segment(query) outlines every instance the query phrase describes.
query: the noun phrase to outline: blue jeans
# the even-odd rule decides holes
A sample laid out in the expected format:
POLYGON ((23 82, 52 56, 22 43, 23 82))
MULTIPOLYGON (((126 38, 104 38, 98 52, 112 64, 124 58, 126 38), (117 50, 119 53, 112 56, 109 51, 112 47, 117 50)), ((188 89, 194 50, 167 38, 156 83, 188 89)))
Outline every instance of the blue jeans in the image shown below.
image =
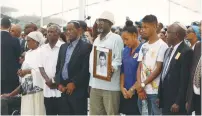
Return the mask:
MULTIPOLYGON (((147 98, 146 101, 147 99, 148 109, 148 115, 160 115, 163 113, 161 111, 156 103, 157 98, 157 94, 147 94, 147 98)), ((142 114, 142 100, 138 99, 138 107, 141 114, 142 114)))

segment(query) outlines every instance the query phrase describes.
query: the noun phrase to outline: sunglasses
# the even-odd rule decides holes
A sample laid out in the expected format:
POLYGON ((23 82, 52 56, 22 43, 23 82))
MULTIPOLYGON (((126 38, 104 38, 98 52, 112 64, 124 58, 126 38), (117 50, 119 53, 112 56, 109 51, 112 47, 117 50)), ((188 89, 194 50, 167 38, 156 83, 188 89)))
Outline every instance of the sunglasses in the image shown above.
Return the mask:
POLYGON ((99 26, 99 24, 103 25, 104 23, 104 21, 102 20, 96 20, 96 24, 98 24, 99 26))

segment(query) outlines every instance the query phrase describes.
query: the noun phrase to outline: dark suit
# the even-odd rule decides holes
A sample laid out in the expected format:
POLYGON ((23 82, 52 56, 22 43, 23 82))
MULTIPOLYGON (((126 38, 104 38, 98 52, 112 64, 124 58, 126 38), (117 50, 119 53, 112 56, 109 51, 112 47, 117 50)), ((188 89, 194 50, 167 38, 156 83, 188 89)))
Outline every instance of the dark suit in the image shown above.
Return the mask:
POLYGON ((21 48, 21 52, 22 54, 25 50, 25 44, 26 40, 22 39, 19 41, 21 41, 21 45, 20 43, 21 48))
MULTIPOLYGON (((187 92, 188 81, 190 73, 190 69, 193 52, 183 41, 178 47, 175 52, 170 62, 170 66, 169 64, 163 80, 163 73, 161 76, 160 80, 159 91, 158 96, 160 100, 160 106, 162 109, 163 116, 164 115, 181 115, 186 114, 185 106, 186 90, 187 92), (179 105, 180 109, 178 113, 173 113, 170 111, 171 107, 174 103, 175 104, 179 105), (178 59, 175 58, 178 53, 182 53, 181 54, 178 59)), ((167 57, 170 48, 165 52, 165 56, 163 66, 163 70, 165 67, 167 57)))
POLYGON ((68 83, 72 82, 75 84, 76 88, 73 92, 72 95, 69 95, 65 93, 62 93, 62 99, 63 103, 61 104, 64 109, 66 112, 63 113, 63 115, 87 115, 87 99, 88 93, 87 93, 89 81, 89 57, 92 47, 91 45, 81 40, 79 40, 71 56, 68 66, 68 77, 70 77, 66 80, 62 80, 64 79, 61 77, 63 67, 65 62, 66 53, 67 47, 70 45, 67 43, 62 45, 60 48, 57 65, 56 70, 56 78, 55 80, 57 84, 61 84, 65 87, 68 83))
POLYGON ((200 108, 201 103, 200 101, 201 97, 200 96, 195 94, 193 88, 193 82, 196 69, 197 66, 200 58, 201 58, 201 42, 200 42, 195 45, 193 57, 191 69, 191 77, 189 81, 189 84, 187 92, 187 96, 186 100, 188 103, 190 107, 189 106, 188 113, 192 113, 191 112, 196 110, 194 107, 194 106, 199 108, 200 110, 201 106, 200 108), (196 104, 194 104, 194 100, 198 100, 196 98, 197 95, 199 98, 198 105, 196 104))
POLYGON ((26 40, 23 39, 21 45, 21 53, 22 53, 29 50, 27 46, 26 40))
POLYGON ((20 53, 21 53, 19 40, 12 37, 9 33, 5 31, 1 31, 1 94, 5 93, 9 93, 13 91, 19 84, 19 79, 17 75, 17 72, 20 67, 19 62, 20 53))

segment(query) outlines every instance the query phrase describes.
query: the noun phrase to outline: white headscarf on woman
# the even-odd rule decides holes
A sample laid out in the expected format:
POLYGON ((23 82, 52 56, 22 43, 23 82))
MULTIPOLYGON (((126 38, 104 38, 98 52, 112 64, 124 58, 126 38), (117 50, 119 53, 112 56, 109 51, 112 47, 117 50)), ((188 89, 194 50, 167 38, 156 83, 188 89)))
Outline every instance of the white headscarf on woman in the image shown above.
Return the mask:
MULTIPOLYGON (((38 42, 39 44, 38 48, 34 50, 30 50, 26 52, 25 56, 25 60, 22 65, 22 69, 31 69, 31 74, 25 75, 25 77, 24 78, 30 75, 32 75, 33 79, 33 85, 35 86, 39 86, 37 87, 43 88, 43 82, 40 72, 38 68, 40 59, 39 56, 40 50, 40 46, 44 44, 44 38, 41 32, 37 31, 33 31, 35 32, 31 32, 28 34, 28 38, 29 37, 34 40, 38 42)), ((23 79, 22 80, 23 82, 23 79)))
POLYGON ((28 35, 28 37, 29 37, 38 42, 39 42, 39 46, 43 45, 44 43, 44 38, 42 33, 38 31, 32 31, 34 32, 30 32, 28 35))

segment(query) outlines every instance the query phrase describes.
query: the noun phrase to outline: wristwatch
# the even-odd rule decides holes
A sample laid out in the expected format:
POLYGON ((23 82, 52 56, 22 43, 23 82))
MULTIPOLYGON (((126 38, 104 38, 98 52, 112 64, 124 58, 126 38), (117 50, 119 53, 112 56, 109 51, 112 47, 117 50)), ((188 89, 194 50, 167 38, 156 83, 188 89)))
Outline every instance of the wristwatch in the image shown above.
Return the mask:
POLYGON ((145 83, 143 81, 141 84, 142 89, 143 88, 145 87, 145 83))
POLYGON ((132 88, 128 89, 132 92, 134 92, 134 88, 132 88))

